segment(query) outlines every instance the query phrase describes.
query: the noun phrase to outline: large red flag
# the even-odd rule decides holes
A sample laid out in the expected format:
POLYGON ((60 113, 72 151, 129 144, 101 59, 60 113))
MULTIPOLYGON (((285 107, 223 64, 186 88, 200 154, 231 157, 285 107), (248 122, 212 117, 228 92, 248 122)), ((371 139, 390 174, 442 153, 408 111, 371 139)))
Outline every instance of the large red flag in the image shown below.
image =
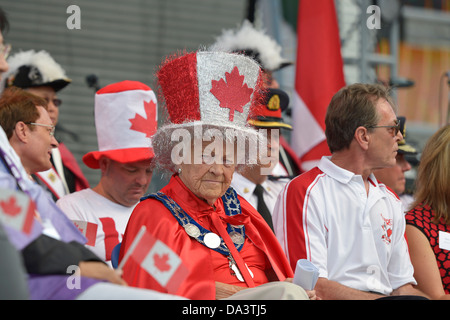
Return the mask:
POLYGON ((300 0, 298 11, 297 38, 297 54, 295 88, 293 96, 292 116, 293 129, 291 143, 293 148, 301 159, 303 171, 308 170, 315 166, 322 156, 330 154, 325 137, 325 116, 328 105, 333 95, 345 85, 338 25, 335 8, 333 0, 300 0))

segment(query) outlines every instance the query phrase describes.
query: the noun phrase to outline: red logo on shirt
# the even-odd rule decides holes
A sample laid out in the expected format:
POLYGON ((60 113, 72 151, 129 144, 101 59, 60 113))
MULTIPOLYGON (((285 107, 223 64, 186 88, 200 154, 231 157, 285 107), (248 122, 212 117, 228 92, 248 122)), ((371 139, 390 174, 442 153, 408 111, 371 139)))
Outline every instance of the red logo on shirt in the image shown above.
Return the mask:
POLYGON ((390 244, 392 240, 391 238, 392 234, 392 227, 393 223, 392 219, 388 219, 384 218, 382 214, 380 214, 383 221, 383 223, 381 226, 384 233, 382 236, 382 240, 387 244, 390 244))

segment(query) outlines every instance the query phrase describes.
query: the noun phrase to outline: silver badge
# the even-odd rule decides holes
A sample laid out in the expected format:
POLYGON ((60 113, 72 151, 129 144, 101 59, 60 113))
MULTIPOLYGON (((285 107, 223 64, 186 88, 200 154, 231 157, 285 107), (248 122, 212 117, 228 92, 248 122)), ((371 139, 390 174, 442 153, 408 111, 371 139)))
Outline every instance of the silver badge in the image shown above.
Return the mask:
POLYGON ((220 246, 221 242, 221 241, 220 237, 217 234, 210 232, 205 235, 203 240, 206 245, 207 246, 212 249, 214 249, 220 246))
POLYGON ((201 234, 201 233, 198 227, 193 224, 189 223, 183 226, 187 234, 192 237, 195 238, 199 237, 201 234))
POLYGON ((243 236, 239 233, 234 231, 228 234, 233 242, 234 243, 238 245, 244 244, 245 240, 243 236))

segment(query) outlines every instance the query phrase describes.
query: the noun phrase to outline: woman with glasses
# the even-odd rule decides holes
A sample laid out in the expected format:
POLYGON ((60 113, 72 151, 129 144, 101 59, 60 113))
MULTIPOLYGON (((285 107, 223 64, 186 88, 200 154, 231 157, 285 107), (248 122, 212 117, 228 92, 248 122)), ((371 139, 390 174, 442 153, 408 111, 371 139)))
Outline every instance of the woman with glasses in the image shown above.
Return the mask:
MULTIPOLYGON (((29 50, 17 53, 11 56, 8 60, 10 70, 5 75, 5 87, 14 86, 24 89, 29 92, 44 99, 48 107, 47 111, 50 117, 52 126, 57 126, 59 116, 59 112, 62 102, 56 95, 71 82, 60 65, 56 63, 52 57, 45 51, 39 51, 29 50)), ((33 176, 39 184, 50 191, 55 201, 67 194, 87 188, 89 184, 81 170, 76 160, 72 154, 63 143, 59 143, 59 147, 52 150, 52 167, 44 172, 38 172, 33 176)))

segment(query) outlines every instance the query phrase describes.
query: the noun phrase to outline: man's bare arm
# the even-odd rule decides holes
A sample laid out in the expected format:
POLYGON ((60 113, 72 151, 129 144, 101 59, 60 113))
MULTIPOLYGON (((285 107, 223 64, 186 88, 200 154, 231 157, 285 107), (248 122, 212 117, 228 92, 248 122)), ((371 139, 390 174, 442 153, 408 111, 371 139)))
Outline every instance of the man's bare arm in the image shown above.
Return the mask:
POLYGON ((329 280, 325 278, 319 278, 315 287, 315 291, 319 297, 324 300, 372 300, 384 297, 383 295, 362 291, 345 286, 335 281, 329 280))

